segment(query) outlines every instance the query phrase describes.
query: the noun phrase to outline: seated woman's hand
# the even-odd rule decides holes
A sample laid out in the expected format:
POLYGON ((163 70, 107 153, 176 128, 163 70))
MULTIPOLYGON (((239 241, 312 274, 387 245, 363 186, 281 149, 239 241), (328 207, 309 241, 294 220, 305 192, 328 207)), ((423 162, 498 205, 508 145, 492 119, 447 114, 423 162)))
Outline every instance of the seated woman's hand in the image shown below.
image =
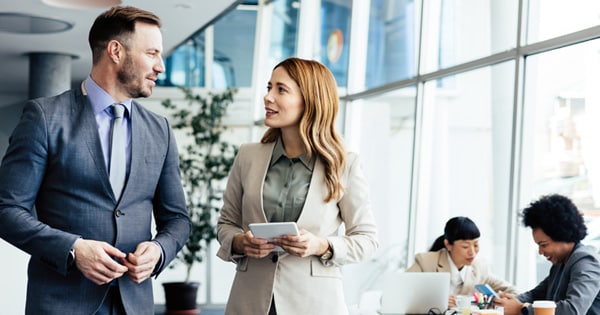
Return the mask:
POLYGON ((448 308, 451 308, 456 307, 456 296, 454 295, 450 295, 448 299, 448 308))

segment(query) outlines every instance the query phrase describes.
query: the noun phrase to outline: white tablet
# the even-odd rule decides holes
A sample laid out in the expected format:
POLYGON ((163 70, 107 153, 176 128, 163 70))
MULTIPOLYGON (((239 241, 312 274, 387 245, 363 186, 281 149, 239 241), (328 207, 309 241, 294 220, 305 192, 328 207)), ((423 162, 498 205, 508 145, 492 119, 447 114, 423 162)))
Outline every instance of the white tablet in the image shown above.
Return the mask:
MULTIPOLYGON (((272 241, 273 238, 278 237, 285 235, 291 234, 295 235, 299 235, 299 231, 296 222, 272 222, 270 223, 252 223, 248 225, 254 237, 267 239, 268 241, 272 241)), ((278 246, 274 249, 277 251, 284 251, 278 246)))

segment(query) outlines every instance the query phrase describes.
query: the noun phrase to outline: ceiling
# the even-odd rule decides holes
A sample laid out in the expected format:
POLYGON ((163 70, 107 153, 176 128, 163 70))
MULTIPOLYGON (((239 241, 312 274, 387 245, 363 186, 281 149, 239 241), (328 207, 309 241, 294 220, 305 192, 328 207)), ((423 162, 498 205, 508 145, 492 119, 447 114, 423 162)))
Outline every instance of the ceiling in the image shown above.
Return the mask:
MULTIPOLYGON (((0 95, 12 98, 19 98, 24 95, 25 99, 28 94, 29 53, 36 52, 44 52, 63 53, 77 56, 72 62, 72 85, 76 85, 88 75, 91 67, 91 52, 87 41, 89 29, 97 16, 108 8, 67 8, 48 5, 46 2, 59 0, 0 0, 0 14, 7 13, 13 13, 19 15, 25 14, 68 22, 74 26, 69 30, 57 33, 29 34, 8 32, 7 29, 13 24, 12 20, 5 22, 0 21, 0 95)), ((146 9, 158 15, 162 21, 163 43, 165 57, 179 44, 186 40, 193 33, 234 7, 241 0, 121 0, 121 5, 127 5, 146 9)), ((65 0, 75 3, 91 3, 95 1, 113 2, 118 0, 65 0)))

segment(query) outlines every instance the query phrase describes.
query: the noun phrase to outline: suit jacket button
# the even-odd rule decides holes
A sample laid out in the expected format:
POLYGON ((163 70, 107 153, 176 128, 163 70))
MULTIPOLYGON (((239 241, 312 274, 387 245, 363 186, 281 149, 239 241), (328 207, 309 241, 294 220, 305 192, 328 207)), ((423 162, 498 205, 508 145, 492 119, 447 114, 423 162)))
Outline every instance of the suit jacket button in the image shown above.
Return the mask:
POLYGON ((278 261, 278 254, 276 253, 274 253, 271 258, 272 262, 275 263, 278 261))
POLYGON ((115 212, 115 216, 118 217, 122 216, 123 213, 119 210, 116 210, 115 212))

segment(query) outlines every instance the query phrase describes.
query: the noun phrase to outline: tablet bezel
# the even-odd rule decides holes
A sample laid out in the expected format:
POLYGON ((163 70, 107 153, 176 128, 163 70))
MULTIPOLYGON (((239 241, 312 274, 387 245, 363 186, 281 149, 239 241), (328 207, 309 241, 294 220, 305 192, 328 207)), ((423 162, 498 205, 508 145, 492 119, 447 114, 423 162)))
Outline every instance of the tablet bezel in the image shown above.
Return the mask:
POLYGON ((299 231, 296 222, 271 222, 267 223, 252 223, 248 225, 254 237, 266 239, 270 241, 274 238, 290 234, 295 235, 299 235, 299 231))

